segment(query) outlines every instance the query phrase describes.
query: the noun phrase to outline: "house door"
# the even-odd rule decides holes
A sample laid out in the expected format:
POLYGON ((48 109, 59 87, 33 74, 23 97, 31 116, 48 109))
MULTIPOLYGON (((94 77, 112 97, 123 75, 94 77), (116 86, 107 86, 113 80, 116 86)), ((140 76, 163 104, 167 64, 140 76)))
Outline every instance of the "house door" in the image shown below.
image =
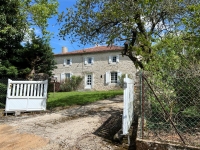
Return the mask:
POLYGON ((87 74, 86 77, 86 87, 84 88, 88 89, 91 89, 92 87, 92 74, 87 74))

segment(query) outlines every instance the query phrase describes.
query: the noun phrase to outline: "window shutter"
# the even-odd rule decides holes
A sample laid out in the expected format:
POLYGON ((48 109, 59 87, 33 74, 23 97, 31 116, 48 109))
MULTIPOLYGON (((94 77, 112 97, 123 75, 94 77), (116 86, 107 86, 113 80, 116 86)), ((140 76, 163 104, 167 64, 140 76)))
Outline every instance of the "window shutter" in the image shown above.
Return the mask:
POLYGON ((109 63, 112 63, 112 58, 113 57, 109 56, 109 63))
POLYGON ((64 62, 63 64, 65 67, 66 63, 66 59, 64 59, 64 62))
POLYGON ((84 63, 85 65, 89 63, 87 63, 87 58, 86 57, 84 63))
POLYGON ((70 65, 72 65, 72 58, 70 58, 70 65))
POLYGON ((119 60, 119 55, 117 55, 116 57, 116 61, 118 64, 119 60))
POLYGON ((122 75, 122 73, 120 72, 118 72, 117 77, 118 75, 117 80, 118 83, 121 81, 119 80, 122 75))
POLYGON ((110 72, 106 72, 106 81, 105 79, 107 85, 108 84, 110 83, 110 72))
POLYGON ((65 80, 65 73, 61 73, 60 76, 60 82, 64 82, 65 80))
POLYGON ((92 57, 92 63, 90 64, 94 64, 94 57, 92 57))

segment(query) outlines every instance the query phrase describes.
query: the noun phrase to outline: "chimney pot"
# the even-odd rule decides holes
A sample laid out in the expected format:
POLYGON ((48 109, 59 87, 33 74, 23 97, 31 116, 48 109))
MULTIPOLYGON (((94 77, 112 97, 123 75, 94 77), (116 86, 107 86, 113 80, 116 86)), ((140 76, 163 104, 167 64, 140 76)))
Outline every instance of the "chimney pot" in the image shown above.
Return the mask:
POLYGON ((63 46, 62 49, 62 53, 67 53, 68 51, 67 47, 63 46))

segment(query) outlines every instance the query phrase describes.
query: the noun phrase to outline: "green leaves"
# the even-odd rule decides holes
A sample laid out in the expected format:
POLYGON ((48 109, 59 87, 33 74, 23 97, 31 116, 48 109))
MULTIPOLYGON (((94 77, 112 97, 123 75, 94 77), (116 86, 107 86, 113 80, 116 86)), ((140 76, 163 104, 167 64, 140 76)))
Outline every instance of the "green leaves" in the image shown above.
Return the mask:
POLYGON ((55 0, 0 0, 1 5, 0 6, 1 13, 0 16, 0 61, 1 61, 0 68, 0 76, 19 76, 24 77, 28 74, 34 69, 37 71, 49 74, 50 75, 54 67, 55 62, 51 60, 53 60, 53 55, 52 50, 47 41, 50 34, 47 32, 46 28, 48 25, 47 20, 57 13, 58 2, 55 0), (38 26, 42 30, 43 34, 43 38, 36 38, 34 33, 32 36, 32 43, 28 43, 24 48, 21 43, 24 39, 25 34, 29 33, 30 27, 33 25, 38 26))
POLYGON ((55 0, 48 1, 44 0, 38 0, 38 1, 32 4, 32 2, 27 2, 24 8, 31 20, 30 25, 35 25, 41 28, 43 32, 44 34, 46 30, 46 28, 48 25, 48 19, 55 15, 57 15, 58 2, 55 0))
MULTIPOLYGON (((198 16, 199 12, 198 13, 200 2, 196 4, 192 1, 172 0, 173 1, 157 0, 141 0, 135 1, 129 0, 125 1, 117 0, 108 0, 104 1, 98 0, 79 0, 74 7, 74 9, 67 9, 66 13, 63 12, 59 20, 60 21, 65 22, 60 30, 60 36, 64 38, 67 35, 71 36, 72 42, 79 40, 81 44, 96 43, 106 43, 109 45, 115 44, 122 45, 126 42, 129 43, 127 56, 135 63, 135 65, 143 66, 154 58, 158 57, 154 51, 153 45, 164 36, 172 33, 176 36, 181 34, 185 32, 193 32, 189 35, 199 33, 199 30, 197 33, 197 25, 199 21, 199 17, 193 17, 198 16), (135 54, 143 57, 142 61, 136 58, 135 54), (137 64, 138 62, 144 64, 142 65, 137 64), (133 31, 135 31, 136 36, 134 36, 133 31)), ((172 59, 180 62, 178 55, 172 59)))
MULTIPOLYGON (((31 37, 32 41, 31 42, 27 42, 24 47, 24 49, 22 55, 24 59, 23 59, 22 63, 27 65, 22 68, 29 68, 29 70, 28 74, 30 74, 30 71, 34 71, 36 73, 45 73, 51 76, 51 74, 52 72, 55 67, 55 63, 53 53, 48 41, 45 40, 47 39, 36 37, 35 33, 34 35, 33 33, 31 37)), ((27 76, 27 73, 26 74, 27 76)))

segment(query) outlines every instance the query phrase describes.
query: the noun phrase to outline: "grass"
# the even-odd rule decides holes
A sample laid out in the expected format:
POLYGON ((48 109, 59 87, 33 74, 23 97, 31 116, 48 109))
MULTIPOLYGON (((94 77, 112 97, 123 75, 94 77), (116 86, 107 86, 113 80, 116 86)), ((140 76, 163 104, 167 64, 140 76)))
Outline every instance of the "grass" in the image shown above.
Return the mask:
POLYGON ((57 107, 65 107, 75 105, 85 105, 96 101, 114 97, 117 95, 122 95, 123 93, 122 89, 117 91, 93 91, 85 92, 87 91, 81 92, 65 92, 49 93, 49 96, 47 102, 47 109, 53 109, 57 107))

